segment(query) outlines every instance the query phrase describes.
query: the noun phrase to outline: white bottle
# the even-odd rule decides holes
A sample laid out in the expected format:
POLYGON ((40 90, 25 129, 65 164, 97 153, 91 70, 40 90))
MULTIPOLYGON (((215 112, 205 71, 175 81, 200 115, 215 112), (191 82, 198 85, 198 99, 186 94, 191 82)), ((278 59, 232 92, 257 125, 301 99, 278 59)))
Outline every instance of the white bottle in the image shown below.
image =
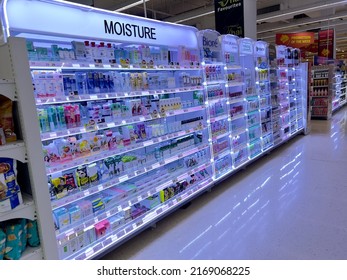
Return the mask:
POLYGON ((85 49, 85 54, 87 63, 88 62, 94 62, 93 59, 92 55, 92 51, 89 41, 84 41, 85 49))

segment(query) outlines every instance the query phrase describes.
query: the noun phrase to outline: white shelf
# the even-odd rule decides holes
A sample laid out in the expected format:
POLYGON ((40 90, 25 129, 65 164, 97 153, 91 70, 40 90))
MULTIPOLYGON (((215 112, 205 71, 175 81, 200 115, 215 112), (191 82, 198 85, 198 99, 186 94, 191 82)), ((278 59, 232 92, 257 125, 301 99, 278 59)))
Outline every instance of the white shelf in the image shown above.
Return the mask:
POLYGON ((132 65, 125 67, 119 64, 92 64, 84 62, 72 61, 67 62, 53 61, 29 61, 30 69, 45 69, 50 70, 50 69, 73 70, 119 70, 130 71, 128 70, 137 71, 166 71, 171 70, 169 71, 177 70, 181 71, 182 70, 202 70, 201 66, 194 66, 190 67, 165 65, 161 66, 143 67, 132 65))
POLYGON ((226 65, 226 70, 242 70, 243 68, 241 66, 237 65, 226 65))
POLYGON ((90 164, 94 162, 102 160, 112 156, 119 155, 137 150, 146 147, 160 143, 172 139, 179 137, 186 136, 195 132, 200 131, 207 127, 203 127, 200 129, 191 129, 170 134, 155 138, 142 142, 131 145, 130 146, 118 149, 105 151, 86 157, 77 158, 68 162, 64 163, 60 163, 49 167, 47 167, 47 174, 51 174, 74 168, 84 164, 90 164))
POLYGON ((235 131, 232 131, 231 136, 232 134, 232 137, 239 135, 246 132, 247 131, 246 128, 240 128, 235 131))
POLYGON ((143 96, 160 95, 174 93, 180 93, 193 91, 198 90, 203 90, 203 86, 189 86, 183 87, 170 89, 152 90, 135 91, 125 92, 103 93, 95 94, 88 94, 73 96, 62 96, 43 98, 36 98, 36 105, 45 105, 65 103, 79 102, 83 101, 100 100, 105 100, 119 98, 125 98, 143 96))
POLYGON ((215 117, 210 118, 210 122, 212 123, 213 122, 219 121, 224 119, 228 119, 229 115, 225 114, 222 114, 222 115, 215 117))
POLYGON ((43 255, 42 250, 40 246, 36 247, 30 247, 28 246, 22 254, 20 261, 21 260, 41 260, 43 259, 43 255))
POLYGON ((23 194, 22 195, 23 199, 23 203, 11 210, 6 212, 0 212, 0 222, 12 219, 23 218, 25 218, 31 220, 35 220, 36 218, 36 211, 35 207, 34 202, 31 196, 23 194))
POLYGON ((243 96, 239 98, 229 98, 228 102, 230 103, 228 104, 231 104, 245 101, 244 97, 243 96))
POLYGON ((170 117, 173 116, 180 115, 193 112, 201 111, 205 109, 205 106, 198 106, 182 109, 174 110, 166 112, 165 116, 152 117, 151 115, 143 116, 136 116, 130 117, 125 120, 118 120, 110 122, 98 124, 94 128, 88 129, 84 127, 79 127, 61 130, 53 132, 49 132, 41 133, 41 140, 44 141, 74 135, 101 130, 113 128, 125 125, 138 123, 153 120, 170 117))
POLYGON ((96 256, 107 248, 123 240, 128 236, 130 236, 140 229, 145 227, 152 223, 153 221, 158 219, 165 214, 178 206, 184 203, 192 197, 203 191, 208 187, 213 184, 213 180, 214 179, 210 178, 194 186, 190 187, 186 190, 175 197, 163 203, 158 207, 145 213, 140 217, 136 219, 129 224, 127 224, 121 229, 117 230, 108 236, 101 240, 97 242, 92 248, 84 249, 76 254, 71 258, 78 260, 91 259, 96 256))
POLYGON ((229 149, 227 148, 225 149, 221 152, 217 153, 214 157, 215 162, 216 161, 223 158, 231 153, 229 149))
POLYGON ((229 135, 230 133, 229 132, 225 132, 225 133, 220 134, 216 136, 213 136, 212 139, 214 141, 220 139, 229 135))
POLYGON ((231 121, 233 121, 239 119, 243 117, 245 118, 246 117, 245 113, 239 113, 241 114, 237 114, 233 116, 231 116, 231 121))
POLYGON ((16 100, 17 97, 16 96, 15 84, 14 80, 4 79, 0 79, 0 95, 2 95, 12 100, 12 101, 16 100))
POLYGON ((11 158, 18 160, 24 163, 25 162, 27 161, 26 150, 26 149, 24 145, 24 141, 20 140, 18 140, 18 141, 6 143, 5 145, 0 145, 0 157, 4 157, 11 158))
POLYGON ((244 82, 240 82, 228 81, 226 85, 229 87, 236 87, 245 85, 245 83, 244 82))

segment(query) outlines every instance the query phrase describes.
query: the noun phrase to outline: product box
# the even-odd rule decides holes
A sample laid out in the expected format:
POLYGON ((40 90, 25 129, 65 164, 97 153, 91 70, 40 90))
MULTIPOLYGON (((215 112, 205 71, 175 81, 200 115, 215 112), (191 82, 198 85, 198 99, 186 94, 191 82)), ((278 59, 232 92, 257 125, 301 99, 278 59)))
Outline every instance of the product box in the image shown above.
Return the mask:
POLYGON ((20 191, 17 192, 7 197, 4 199, 0 200, 0 213, 9 211, 22 204, 23 204, 23 199, 20 191))
POLYGON ((16 160, 8 158, 0 158, 0 212, 6 212, 14 208, 23 203, 23 199, 22 198, 19 186, 17 183, 17 173, 16 160))
POLYGON ((145 208, 149 210, 154 208, 160 204, 161 202, 160 198, 158 194, 155 194, 151 196, 140 202, 141 205, 145 207, 145 208))

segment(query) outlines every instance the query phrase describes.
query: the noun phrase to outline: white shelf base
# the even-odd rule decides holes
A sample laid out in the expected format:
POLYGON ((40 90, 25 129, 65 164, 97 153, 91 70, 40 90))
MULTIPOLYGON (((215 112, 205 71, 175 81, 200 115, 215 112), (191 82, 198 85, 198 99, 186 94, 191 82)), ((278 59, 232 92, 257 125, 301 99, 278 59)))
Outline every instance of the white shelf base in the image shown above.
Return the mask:
POLYGON ((0 148, 0 157, 4 157, 11 158, 18 160, 24 163, 25 162, 27 161, 26 155, 26 151, 24 143, 22 140, 18 140, 18 141, 6 143, 5 145, 1 145, 0 148))
POLYGON ((5 212, 0 212, 0 222, 12 219, 23 218, 25 218, 31 220, 35 220, 36 218, 36 211, 33 199, 29 195, 23 194, 22 193, 23 199, 23 203, 15 208, 9 211, 5 212))
POLYGON ((36 247, 29 247, 29 245, 23 253, 20 260, 41 260, 43 259, 43 255, 42 250, 40 246, 36 247))

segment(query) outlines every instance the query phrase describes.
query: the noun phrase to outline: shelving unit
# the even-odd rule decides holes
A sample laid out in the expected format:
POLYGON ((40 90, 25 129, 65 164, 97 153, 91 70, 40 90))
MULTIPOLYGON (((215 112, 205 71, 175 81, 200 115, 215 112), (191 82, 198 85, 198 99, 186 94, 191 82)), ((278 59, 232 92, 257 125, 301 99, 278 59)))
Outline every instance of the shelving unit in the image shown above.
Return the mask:
MULTIPOLYGON (((42 245, 42 257, 46 259, 89 259, 96 258, 126 241, 194 198, 274 148, 276 131, 286 140, 295 135, 285 131, 290 125, 289 121, 277 131, 274 124, 283 120, 281 113, 289 115, 289 85, 284 83, 284 88, 278 87, 276 105, 270 87, 268 49, 265 43, 207 30, 199 31, 192 27, 176 25, 71 4, 32 0, 10 0, 11 4, 6 7, 6 43, 0 55, 12 66, 1 71, 12 73, 3 76, 9 86, 15 86, 20 108, 25 146, 30 147, 24 156, 28 162, 42 245), (146 30, 144 37, 115 34, 115 22, 131 23, 146 30), (33 12, 12 24, 17 6, 29 8, 33 12), (87 22, 90 17, 102 23, 101 31, 97 25, 81 27, 80 22, 87 22), (59 17, 62 13, 67 18, 66 29, 61 26, 59 17), (47 21, 38 26, 30 18, 43 18, 47 21), (53 10, 52 17, 42 17, 42 12, 53 10), (99 50, 89 48, 90 44, 82 41, 95 42, 99 50), (275 115, 275 104, 279 109, 275 115), (178 45, 184 41, 186 46, 178 45)), ((288 73, 281 64, 278 73, 288 73)), ((302 131, 298 125, 295 134, 302 131)))
MULTIPOLYGON (((21 219, 23 218, 31 220, 37 220, 36 205, 32 196, 24 192, 23 189, 25 187, 29 188, 30 186, 29 178, 23 181, 29 186, 21 185, 20 193, 18 193, 20 204, 13 209, 3 212, 0 211, 0 222, 5 222, 17 219, 21 219)), ((9 57, 10 51, 7 45, 0 46, 0 58, 4 63, 8 62, 7 67, 9 68, 3 67, 0 71, 0 95, 4 96, 17 104, 20 109, 23 105, 20 100, 18 100, 16 87, 17 77, 12 74, 12 61, 9 61, 9 57)), ((27 144, 25 140, 19 140, 12 142, 8 142, 4 145, 0 145, 0 158, 9 158, 31 165, 28 161, 26 145, 27 144)), ((22 260, 29 259, 42 259, 42 250, 40 246, 32 248, 28 246, 22 254, 21 258, 22 260)), ((18 120, 14 114, 15 121, 20 130, 24 129, 23 126, 22 116, 20 114, 18 120)), ((21 131, 20 131, 19 135, 21 138, 21 131)))
POLYGON ((226 77, 228 73, 226 72, 225 55, 223 47, 225 43, 221 38, 223 38, 217 31, 211 30, 198 31, 202 62, 202 67, 204 68, 205 90, 206 102, 208 109, 208 121, 209 133, 212 137, 209 139, 210 143, 210 148, 212 152, 212 161, 214 177, 216 179, 223 176, 232 170, 232 164, 230 150, 230 132, 229 123, 230 117, 229 100, 226 94, 228 81, 226 77))
POLYGON ((332 87, 332 80, 334 73, 334 65, 328 65, 326 66, 313 66, 311 72, 310 100, 311 114, 311 118, 317 118, 330 119, 332 115, 333 95, 335 96, 335 92, 332 87))
POLYGON ((344 68, 342 72, 341 70, 341 92, 340 96, 339 101, 341 107, 345 105, 347 102, 346 96, 347 92, 347 75, 345 70, 344 68))
POLYGON ((255 80, 256 87, 256 91, 258 95, 259 101, 259 106, 261 126, 261 148, 262 152, 266 151, 273 146, 273 133, 272 114, 271 93, 270 89, 269 68, 268 45, 266 42, 258 41, 254 45, 255 60, 256 82, 255 80))

